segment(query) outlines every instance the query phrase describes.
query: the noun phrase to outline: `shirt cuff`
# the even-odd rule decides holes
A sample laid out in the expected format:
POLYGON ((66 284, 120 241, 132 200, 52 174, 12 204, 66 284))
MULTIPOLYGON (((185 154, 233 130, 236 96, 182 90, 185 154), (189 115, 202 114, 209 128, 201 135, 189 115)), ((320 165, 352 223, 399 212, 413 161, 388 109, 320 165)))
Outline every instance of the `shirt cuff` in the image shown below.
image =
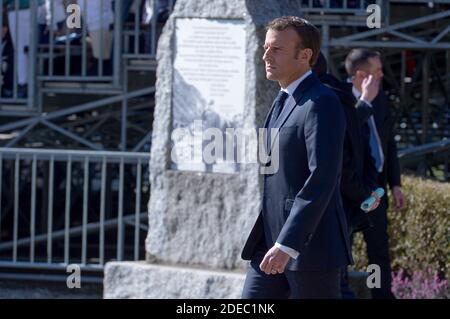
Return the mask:
POLYGON ((299 252, 294 249, 287 247, 276 242, 275 245, 275 247, 279 248, 282 251, 287 254, 292 258, 296 260, 298 258, 299 254, 299 252))
POLYGON ((362 98, 360 98, 361 101, 365 103, 371 107, 372 107, 372 104, 364 99, 362 98))

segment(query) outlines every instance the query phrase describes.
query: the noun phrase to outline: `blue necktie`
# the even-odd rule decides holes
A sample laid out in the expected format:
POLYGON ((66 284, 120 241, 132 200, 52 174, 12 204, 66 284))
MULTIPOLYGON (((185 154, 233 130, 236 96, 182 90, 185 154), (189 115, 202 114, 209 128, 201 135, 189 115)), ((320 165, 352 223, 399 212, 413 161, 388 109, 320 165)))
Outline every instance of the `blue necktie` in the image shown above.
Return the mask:
POLYGON ((274 105, 270 120, 268 124, 267 131, 268 129, 267 138, 267 142, 268 150, 272 149, 271 148, 271 130, 274 126, 276 121, 281 113, 283 107, 286 100, 289 96, 289 94, 281 90, 280 90, 275 100, 274 101, 274 105))
POLYGON ((269 128, 272 128, 275 122, 278 118, 283 108, 284 104, 286 100, 289 96, 289 94, 285 92, 280 90, 274 102, 274 106, 273 110, 269 124, 269 128))
POLYGON ((383 167, 384 163, 384 156, 383 152, 381 148, 381 144, 373 116, 371 116, 368 121, 368 123, 370 130, 370 142, 371 154, 372 156, 375 160, 375 164, 378 172, 382 172, 383 167))

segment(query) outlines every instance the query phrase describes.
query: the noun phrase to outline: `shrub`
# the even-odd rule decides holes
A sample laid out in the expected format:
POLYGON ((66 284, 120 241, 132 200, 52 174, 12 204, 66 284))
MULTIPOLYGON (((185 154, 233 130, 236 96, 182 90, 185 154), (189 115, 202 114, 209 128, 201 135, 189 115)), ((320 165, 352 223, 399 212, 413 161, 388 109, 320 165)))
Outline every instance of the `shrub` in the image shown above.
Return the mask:
MULTIPOLYGON (((394 273, 403 270, 409 274, 420 271, 427 272, 431 269, 437 272, 440 278, 450 279, 450 184, 431 181, 413 177, 403 177, 403 190, 407 203, 407 208, 399 213, 389 209, 388 213, 389 223, 388 230, 390 238, 390 253, 394 273)), ((368 264, 365 243, 360 232, 355 237, 353 249, 353 254, 355 261, 355 268, 359 270, 366 270, 368 264)), ((390 198, 390 207, 394 207, 390 198)))
POLYGON ((403 299, 446 299, 450 298, 450 288, 447 280, 441 280, 437 274, 430 269, 425 272, 421 271, 415 271, 411 276, 407 276, 403 270, 401 270, 397 273, 393 273, 392 290, 396 298, 403 299))

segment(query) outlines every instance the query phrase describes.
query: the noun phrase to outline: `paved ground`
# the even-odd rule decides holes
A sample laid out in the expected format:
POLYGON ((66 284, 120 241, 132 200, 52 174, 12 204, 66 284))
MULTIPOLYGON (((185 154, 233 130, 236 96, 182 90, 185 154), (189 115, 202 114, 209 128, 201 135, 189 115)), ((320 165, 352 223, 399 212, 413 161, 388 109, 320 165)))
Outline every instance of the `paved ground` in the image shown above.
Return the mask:
POLYGON ((7 280, 0 280, 0 299, 101 299, 103 295, 103 287, 99 284, 85 284, 79 289, 71 289, 67 288, 66 283, 44 282, 17 281, 7 280))
MULTIPOLYGON (((81 289, 68 289, 65 282, 24 281, 20 281, 0 279, 0 299, 103 299, 103 284, 82 284, 81 289)), ((365 285, 366 276, 362 273, 350 272, 350 286, 359 298, 366 299, 370 298, 370 295, 366 286, 365 285)))

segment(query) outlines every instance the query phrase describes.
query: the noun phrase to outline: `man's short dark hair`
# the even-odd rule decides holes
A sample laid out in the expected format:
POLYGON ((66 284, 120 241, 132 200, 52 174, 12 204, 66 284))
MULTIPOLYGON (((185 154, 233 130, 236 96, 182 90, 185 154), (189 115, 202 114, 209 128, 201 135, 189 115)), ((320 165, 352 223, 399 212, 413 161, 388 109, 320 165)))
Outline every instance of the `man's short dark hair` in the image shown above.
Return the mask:
POLYGON ((313 68, 313 69, 319 77, 324 75, 327 73, 328 65, 327 61, 325 57, 322 52, 320 52, 316 62, 313 68))
POLYGON ((358 70, 359 70, 363 67, 368 63, 370 58, 381 57, 379 52, 366 49, 362 48, 357 48, 351 50, 347 56, 345 62, 345 67, 346 71, 349 76, 354 76, 358 70))
POLYGON ((310 61, 309 62, 311 67, 315 64, 319 54, 321 46, 321 38, 319 30, 312 24, 306 20, 295 16, 282 16, 284 17, 277 18, 273 20, 267 25, 266 30, 284 31, 289 28, 294 29, 298 35, 300 39, 298 49, 296 53, 297 56, 300 49, 304 49, 308 48, 312 50, 313 53, 310 61))

